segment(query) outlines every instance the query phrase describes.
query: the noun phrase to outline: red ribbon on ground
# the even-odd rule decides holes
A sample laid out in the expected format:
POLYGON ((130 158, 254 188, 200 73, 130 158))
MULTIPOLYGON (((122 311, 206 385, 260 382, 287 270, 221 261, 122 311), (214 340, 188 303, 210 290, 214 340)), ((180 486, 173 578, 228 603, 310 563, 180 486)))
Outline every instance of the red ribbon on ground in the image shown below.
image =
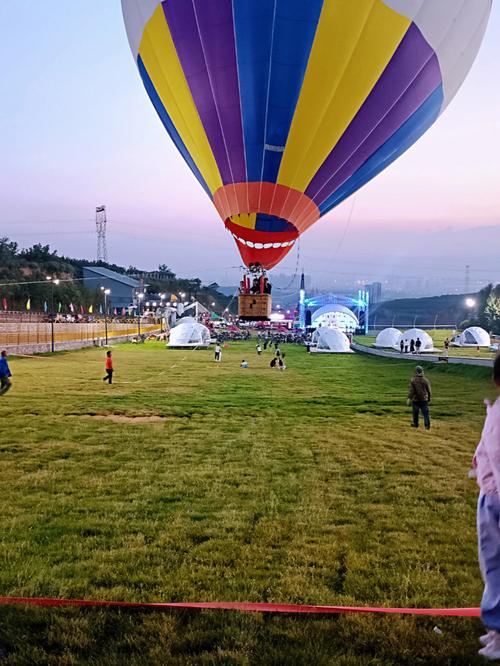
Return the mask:
POLYGON ((166 610, 170 609, 225 610, 233 610, 243 612, 255 612, 301 614, 326 614, 367 613, 424 616, 480 617, 480 608, 396 608, 345 606, 326 606, 253 602, 192 602, 148 603, 117 601, 39 598, 0 596, 0 605, 23 605, 45 607, 97 607, 166 610))

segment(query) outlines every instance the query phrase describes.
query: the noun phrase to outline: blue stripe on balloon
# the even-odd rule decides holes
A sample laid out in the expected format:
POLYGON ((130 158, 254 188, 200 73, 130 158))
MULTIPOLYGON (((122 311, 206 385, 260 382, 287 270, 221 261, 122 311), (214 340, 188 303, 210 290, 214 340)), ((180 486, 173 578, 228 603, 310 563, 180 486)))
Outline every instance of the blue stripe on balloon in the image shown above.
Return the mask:
POLYGON ((185 145, 173 124, 160 98, 157 93, 150 77, 140 56, 138 56, 138 66, 140 74, 147 92, 167 132, 189 167, 207 194, 212 200, 212 194, 208 186, 190 155, 185 145))
POLYGON ((302 0, 251 0, 233 0, 236 45, 247 169, 247 180, 256 181, 276 182, 284 148, 300 93, 324 0, 310 0, 306 3, 302 0), (271 77, 269 81, 269 69, 271 61, 271 77), (271 148, 265 150, 265 143, 271 148))
POLYGON ((278 217, 261 213, 257 213, 256 219, 255 230, 265 232, 288 232, 286 231, 294 232, 296 231, 295 227, 287 221, 278 217))
POLYGON ((397 159, 419 139, 432 125, 439 115, 444 99, 443 87, 441 84, 398 130, 340 187, 319 206, 321 215, 325 214, 359 189, 397 159))

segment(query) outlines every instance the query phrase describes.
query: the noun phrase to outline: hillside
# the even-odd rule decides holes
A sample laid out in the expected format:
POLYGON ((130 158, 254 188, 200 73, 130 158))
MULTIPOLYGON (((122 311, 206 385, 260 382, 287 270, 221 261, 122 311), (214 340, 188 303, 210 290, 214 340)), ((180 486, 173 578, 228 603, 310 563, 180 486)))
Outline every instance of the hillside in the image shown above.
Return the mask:
POLYGON ((115 264, 78 259, 61 256, 47 245, 36 244, 30 248, 20 249, 17 243, 7 238, 0 238, 0 306, 4 307, 6 302, 8 310, 25 310, 29 298, 31 311, 43 311, 46 302, 50 309, 51 287, 47 277, 56 277, 61 280, 57 288, 57 301, 62 303, 64 312, 71 302, 77 311, 81 306, 86 309, 92 304, 95 308, 101 301, 100 292, 91 292, 82 285, 83 266, 101 266, 120 273, 132 276, 144 276, 150 293, 185 293, 188 298, 194 296, 202 303, 218 311, 222 311, 229 303, 231 299, 218 291, 215 283, 204 287, 198 278, 179 278, 165 265, 161 265, 157 272, 151 273, 132 266, 125 268, 115 264))

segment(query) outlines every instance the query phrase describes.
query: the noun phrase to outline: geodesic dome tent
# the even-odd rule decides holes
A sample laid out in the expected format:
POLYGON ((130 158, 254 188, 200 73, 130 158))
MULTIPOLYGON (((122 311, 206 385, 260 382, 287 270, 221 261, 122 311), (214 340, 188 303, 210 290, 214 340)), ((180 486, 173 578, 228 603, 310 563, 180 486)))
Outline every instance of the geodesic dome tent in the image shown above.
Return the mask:
POLYGON ((490 347, 491 343, 491 339, 489 333, 484 329, 480 327, 469 327, 454 339, 453 344, 457 346, 465 347, 469 346, 490 347))
POLYGON ((197 320, 193 317, 189 316, 185 316, 181 318, 178 318, 175 325, 177 326, 181 324, 190 324, 197 323, 197 320))
POLYGON ((378 348, 394 348, 398 342, 400 338, 401 334, 400 330, 392 327, 388 327, 379 332, 375 341, 374 346, 378 348))
POLYGON ((311 352, 338 353, 351 353, 349 340, 345 333, 339 329, 328 327, 319 327, 313 334, 311 352))
POLYGON ((184 347, 188 348, 201 347, 208 347, 210 344, 210 330, 205 326, 197 322, 180 323, 171 330, 168 347, 184 347))
POLYGON ((311 325, 314 327, 334 327, 343 331, 353 332, 358 328, 359 324, 357 316, 348 308, 339 304, 327 304, 314 311, 311 318, 311 325))
POLYGON ((422 352, 429 352, 436 351, 433 341, 429 334, 424 330, 416 328, 412 328, 400 334, 394 347, 397 351, 400 351, 400 347, 401 339, 410 349, 410 344, 412 339, 416 342, 417 338, 419 338, 422 344, 420 350, 422 352))

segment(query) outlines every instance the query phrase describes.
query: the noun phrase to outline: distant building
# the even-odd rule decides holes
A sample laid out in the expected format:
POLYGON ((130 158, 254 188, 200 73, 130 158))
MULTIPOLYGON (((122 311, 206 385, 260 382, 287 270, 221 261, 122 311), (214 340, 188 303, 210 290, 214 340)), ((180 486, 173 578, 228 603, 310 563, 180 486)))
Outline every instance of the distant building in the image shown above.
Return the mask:
POLYGON ((374 305, 381 302, 382 298, 382 284, 379 282, 374 282, 365 286, 365 290, 368 292, 370 305, 374 305))
POLYGON ((103 287, 111 290, 108 301, 113 308, 119 308, 128 307, 134 300, 135 295, 138 289, 143 285, 137 280, 111 270, 100 267, 83 267, 83 275, 84 285, 89 291, 98 292, 103 287))

